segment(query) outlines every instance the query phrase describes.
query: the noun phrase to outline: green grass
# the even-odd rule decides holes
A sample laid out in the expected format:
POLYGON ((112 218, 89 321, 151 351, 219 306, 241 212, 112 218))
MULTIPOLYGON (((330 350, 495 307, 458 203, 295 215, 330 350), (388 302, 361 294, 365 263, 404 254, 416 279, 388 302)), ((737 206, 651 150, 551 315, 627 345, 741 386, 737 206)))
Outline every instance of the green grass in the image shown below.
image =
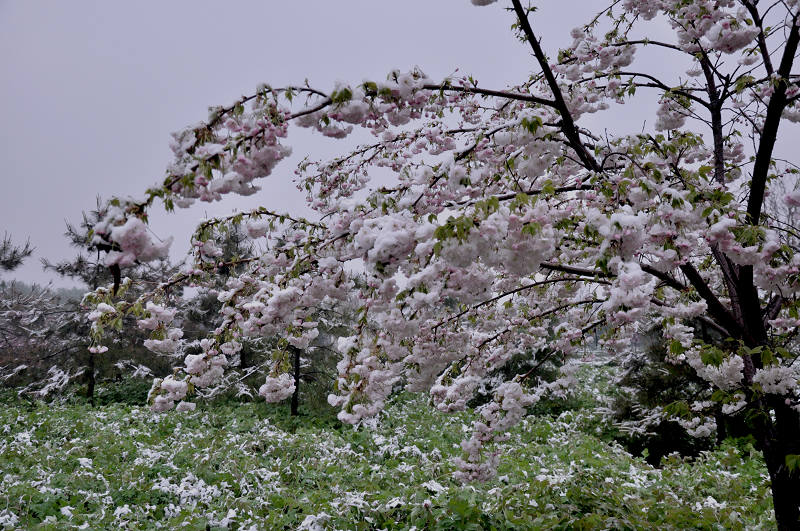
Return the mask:
POLYGON ((659 470, 602 437, 603 427, 585 403, 577 409, 528 417, 502 446, 503 456, 497 479, 484 484, 462 485, 453 480, 450 458, 459 454, 458 444, 469 431, 470 414, 444 415, 429 409, 423 397, 400 395, 394 399, 376 427, 355 429, 335 423, 322 414, 291 419, 286 413, 286 405, 222 402, 203 404, 193 413, 157 415, 142 407, 113 403, 93 409, 81 403, 33 404, 8 400, 0 412, 0 527, 32 529, 159 529, 297 529, 304 521, 309 529, 627 529, 746 529, 774 527, 766 472, 759 454, 746 445, 726 444, 691 461, 670 456, 659 470))

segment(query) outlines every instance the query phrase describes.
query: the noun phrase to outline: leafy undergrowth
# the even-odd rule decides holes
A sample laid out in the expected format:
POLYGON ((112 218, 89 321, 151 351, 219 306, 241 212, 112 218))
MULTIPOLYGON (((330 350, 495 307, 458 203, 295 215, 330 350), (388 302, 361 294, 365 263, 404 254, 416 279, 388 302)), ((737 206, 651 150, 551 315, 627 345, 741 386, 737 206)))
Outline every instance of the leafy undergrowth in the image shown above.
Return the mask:
POLYGON ((727 444, 692 461, 669 456, 658 470, 594 434, 603 431, 589 409, 568 410, 555 415, 531 416, 510 435, 497 479, 489 483, 463 486, 453 480, 450 458, 459 453, 458 443, 469 431, 469 415, 442 415, 428 408, 423 398, 404 395, 395 398, 377 426, 355 429, 313 416, 289 418, 283 405, 211 403, 189 414, 153 414, 147 408, 114 403, 94 409, 81 404, 34 404, 7 402, 0 413, 0 527, 32 529, 143 529, 147 528, 236 529, 746 529, 774 527, 766 472, 759 454, 746 445, 727 444))

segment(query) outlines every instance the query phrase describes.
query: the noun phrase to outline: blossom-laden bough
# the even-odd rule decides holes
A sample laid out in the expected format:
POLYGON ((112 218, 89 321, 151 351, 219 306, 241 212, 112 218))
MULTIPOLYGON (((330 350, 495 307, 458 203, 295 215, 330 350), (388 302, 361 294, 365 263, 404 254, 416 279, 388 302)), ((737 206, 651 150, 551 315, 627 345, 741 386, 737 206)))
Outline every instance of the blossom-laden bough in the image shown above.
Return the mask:
MULTIPOLYGON (((796 165, 774 153, 779 126, 800 120, 798 74, 793 70, 800 37, 797 0, 763 3, 750 0, 617 0, 587 24, 572 31, 572 45, 549 59, 520 0, 511 0, 515 31, 532 52, 534 72, 519 85, 504 90, 486 89, 469 77, 432 81, 420 70, 390 72, 387 80, 335 86, 329 93, 306 86, 276 88, 266 85, 230 105, 212 108, 208 120, 174 135, 174 159, 164 179, 139 201, 114 199, 94 232, 94 244, 109 251, 106 264, 118 268, 165 255, 168 243, 156 241, 146 229, 147 212, 159 198, 169 210, 234 194, 251 195, 291 151, 286 141, 291 125, 310 128, 330 138, 344 138, 357 128, 371 133, 375 140, 328 162, 303 161, 295 179, 317 216, 310 220, 261 209, 203 223, 193 237, 194 265, 136 304, 115 303, 112 293, 96 296, 95 331, 133 312, 154 334, 150 346, 158 351, 179 349, 181 335, 170 310, 159 304, 161 294, 178 283, 203 284, 219 270, 242 265, 220 261, 212 235, 232 224, 244 225, 263 250, 221 292, 223 322, 174 375, 156 382, 150 397, 156 410, 193 408, 186 396, 218 378, 242 337, 273 335, 282 339, 261 394, 272 402, 292 394, 288 348, 306 348, 317 334, 316 311, 343 303, 358 310, 351 336, 340 339, 337 390, 330 398, 345 422, 356 423, 379 412, 395 387, 428 392, 435 407, 448 411, 463 409, 471 395, 515 354, 544 352, 575 353, 591 330, 599 334, 599 348, 622 353, 641 325, 661 324, 674 362, 690 364, 708 383, 708 396, 669 408, 699 435, 714 429, 706 409, 714 404, 746 417, 770 470, 778 527, 797 528, 800 481, 800 416, 796 336, 800 324, 798 230, 796 220, 763 208, 775 183, 791 184, 779 201, 785 208, 800 205, 796 165), (654 128, 634 134, 592 132, 581 126, 581 117, 642 98, 658 103, 654 128), (674 36, 661 42, 646 37, 659 20, 674 36), (665 80, 652 66, 673 63, 678 71, 665 80), (713 339, 698 336, 692 322, 714 331, 713 339)), ((490 477, 497 458, 486 444, 497 439, 544 393, 563 391, 565 380, 546 385, 532 380, 530 371, 496 385, 493 401, 482 407, 459 464, 464 480, 490 477)))

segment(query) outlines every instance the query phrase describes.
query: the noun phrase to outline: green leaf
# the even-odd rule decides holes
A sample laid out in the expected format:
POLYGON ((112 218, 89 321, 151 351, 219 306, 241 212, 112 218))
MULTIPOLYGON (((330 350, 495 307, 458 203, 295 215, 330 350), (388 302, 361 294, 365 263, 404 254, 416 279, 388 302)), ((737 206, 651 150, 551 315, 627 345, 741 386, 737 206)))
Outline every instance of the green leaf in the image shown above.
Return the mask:
POLYGON ((716 389, 712 394, 711 399, 716 402, 721 403, 727 403, 730 397, 729 393, 721 389, 716 389))
POLYGON ((368 95, 373 95, 377 93, 378 89, 378 87, 376 83, 371 81, 367 81, 363 83, 363 87, 365 91, 368 95))
POLYGON ((664 409, 665 413, 672 416, 682 418, 687 418, 692 416, 691 408, 687 402, 683 401, 676 401, 667 405, 664 409))
POLYGON ((541 118, 535 116, 530 119, 526 117, 521 119, 521 125, 526 129, 532 134, 535 134, 539 127, 541 127, 543 123, 541 118))
POLYGON ((717 347, 705 345, 702 349, 700 353, 701 360, 705 365, 709 365, 717 367, 720 366, 725 356, 725 353, 717 347))
POLYGON ((596 261, 596 266, 605 274, 610 274, 610 270, 608 266, 608 256, 604 256, 602 257, 596 261))
POLYGON ((541 231, 541 225, 536 222, 528 222, 522 227, 521 232, 523 234, 534 236, 541 231))
POLYGON ((351 90, 347 86, 338 91, 333 92, 330 97, 332 102, 336 104, 340 104, 351 100, 353 95, 351 90))
POLYGON ((800 455, 794 454, 787 454, 785 457, 785 463, 790 472, 794 472, 800 469, 800 455))
POLYGON ((471 512, 471 506, 470 501, 466 499, 461 497, 455 497, 448 502, 448 507, 456 514, 462 517, 468 516, 471 512))

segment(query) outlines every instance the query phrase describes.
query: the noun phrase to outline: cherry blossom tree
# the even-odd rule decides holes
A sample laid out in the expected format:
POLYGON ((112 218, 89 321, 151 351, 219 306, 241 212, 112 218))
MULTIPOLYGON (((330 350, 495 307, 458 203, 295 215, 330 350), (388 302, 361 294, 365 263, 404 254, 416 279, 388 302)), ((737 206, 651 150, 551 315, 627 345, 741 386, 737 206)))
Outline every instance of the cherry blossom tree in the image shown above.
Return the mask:
MULTIPOLYGON (((340 304, 359 308, 351 336, 340 338, 337 390, 329 399, 345 422, 356 423, 377 414, 395 388, 429 393, 435 408, 459 411, 486 379, 519 353, 575 353, 593 330, 601 349, 623 354, 635 333, 658 324, 669 344, 669 360, 692 368, 707 384, 707 395, 691 403, 675 403, 668 409, 698 436, 714 432, 713 409, 745 417, 770 473, 777 524, 782 529, 798 529, 800 478, 800 402, 795 338, 800 322, 800 258, 795 221, 768 215, 763 208, 776 183, 796 177, 796 164, 775 151, 778 135, 800 119, 800 88, 794 63, 800 40, 800 2, 744 0, 618 0, 573 32, 570 46, 548 56, 536 32, 536 16, 518 0, 509 1, 515 32, 532 53, 531 72, 509 89, 486 88, 468 76, 431 80, 420 70, 390 72, 386 79, 320 89, 309 86, 265 86, 229 105, 212 108, 206 121, 174 134, 174 159, 163 181, 148 189, 144 200, 114 198, 94 231, 94 244, 108 251, 105 264, 116 269, 166 256, 169 242, 154 239, 147 229, 147 211, 160 199, 167 209, 253 193, 291 151, 287 139, 292 126, 309 128, 336 140, 357 131, 374 139, 330 161, 303 161, 294 179, 316 214, 309 219, 263 208, 205 222, 192 238, 194 264, 136 303, 116 301, 113 289, 94 293, 93 329, 99 345, 102 329, 133 313, 153 335, 149 346, 162 352, 177 349, 183 335, 162 295, 176 284, 207 284, 219 270, 244 265, 220 293, 222 322, 174 375, 155 382, 150 398, 156 411, 192 409, 187 395, 218 380, 245 337, 277 335, 288 347, 277 353, 260 394, 268 401, 284 400, 294 392, 288 348, 306 348, 318 333, 314 312, 340 304), (222 260, 210 229, 243 222, 262 252, 235 262, 222 260), (650 104, 655 119, 636 131, 590 130, 591 115, 608 109, 637 116, 650 104), (711 340, 696 333, 696 321, 715 332, 711 340), (648 35, 670 33, 658 41, 648 35)), ((494 385, 492 401, 481 406, 458 464, 462 480, 490 478, 498 459, 494 445, 539 397, 568 389, 570 374, 552 383, 537 382, 528 370, 494 385)), ((800 193, 794 187, 777 200, 788 207, 800 205, 800 193)), ((478 6, 496 0, 471 0, 478 6)))

